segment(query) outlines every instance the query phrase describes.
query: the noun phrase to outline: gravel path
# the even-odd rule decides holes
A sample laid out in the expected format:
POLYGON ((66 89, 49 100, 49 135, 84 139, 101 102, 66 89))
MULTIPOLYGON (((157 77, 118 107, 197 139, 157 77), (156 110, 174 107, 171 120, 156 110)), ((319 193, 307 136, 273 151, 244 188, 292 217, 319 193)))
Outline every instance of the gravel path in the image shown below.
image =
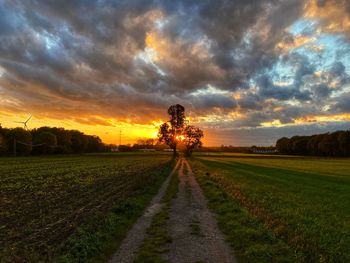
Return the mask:
POLYGON ((169 184, 171 178, 178 168, 180 163, 180 159, 174 168, 162 185, 158 193, 152 200, 145 212, 137 221, 129 232, 117 251, 112 257, 109 263, 132 263, 137 253, 138 249, 142 242, 146 234, 146 229, 150 226, 153 216, 159 212, 162 207, 161 200, 164 195, 169 184))
POLYGON ((138 219, 122 243, 118 250, 113 256, 109 263, 130 263, 134 260, 140 246, 145 237, 147 228, 149 227, 155 214, 161 211, 163 205, 161 201, 165 193, 173 174, 178 170, 179 182, 179 191, 176 198, 171 201, 170 214, 167 227, 173 241, 167 246, 166 253, 162 255, 166 261, 174 263, 194 263, 198 262, 219 263, 237 263, 229 245, 226 243, 223 235, 218 228, 214 214, 210 212, 207 206, 207 202, 194 176, 190 166, 186 159, 182 158, 177 163, 173 170, 161 187, 158 193, 152 200, 144 215, 138 219))
POLYGON ((206 200, 200 188, 193 175, 191 168, 186 159, 182 159, 179 171, 179 176, 180 180, 179 191, 176 198, 172 201, 169 221, 168 226, 172 241, 169 245, 168 249, 168 253, 164 255, 165 259, 171 262, 182 263, 209 262, 216 263, 231 263, 236 261, 228 244, 226 243, 223 235, 218 228, 214 214, 208 210, 206 200), (186 165, 187 172, 183 172, 186 165))

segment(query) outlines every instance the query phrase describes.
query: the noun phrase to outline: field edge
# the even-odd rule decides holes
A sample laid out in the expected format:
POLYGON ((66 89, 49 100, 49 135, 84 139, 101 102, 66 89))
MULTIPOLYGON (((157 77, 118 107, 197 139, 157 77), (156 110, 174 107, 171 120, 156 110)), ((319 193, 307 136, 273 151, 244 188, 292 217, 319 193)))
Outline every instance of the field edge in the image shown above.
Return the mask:
POLYGON ((264 222, 253 215, 234 198, 227 193, 218 183, 211 179, 209 169, 197 159, 193 157, 191 164, 195 176, 208 202, 209 208, 213 211, 216 216, 220 230, 223 232, 227 240, 233 249, 238 262, 297 262, 297 256, 292 248, 282 240, 276 237, 273 232, 264 223, 264 222))

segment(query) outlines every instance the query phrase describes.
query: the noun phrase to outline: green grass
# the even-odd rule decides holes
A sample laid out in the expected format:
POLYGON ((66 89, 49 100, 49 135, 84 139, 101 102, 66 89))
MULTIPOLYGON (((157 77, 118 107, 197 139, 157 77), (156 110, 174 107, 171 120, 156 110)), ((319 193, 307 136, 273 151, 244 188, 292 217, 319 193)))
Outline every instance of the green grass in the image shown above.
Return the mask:
POLYGON ((129 228, 142 212, 158 189, 160 185, 173 166, 169 156, 163 155, 146 155, 142 154, 124 155, 100 154, 96 155, 62 156, 8 158, 0 159, 1 172, 0 177, 0 255, 2 262, 44 261, 85 262, 87 258, 92 258, 92 262, 107 256, 109 251, 114 250, 129 228))
POLYGON ((242 258, 249 261, 253 258, 249 250, 256 244, 261 252, 270 251, 270 258, 275 260, 278 256, 273 253, 278 251, 268 243, 258 243, 259 238, 252 238, 249 231, 262 232, 261 224, 266 228, 263 232, 268 231, 261 236, 269 236, 284 245, 292 256, 287 258, 300 262, 350 262, 350 164, 349 159, 295 158, 272 157, 266 158, 253 157, 247 158, 231 157, 201 157, 196 165, 199 180, 210 201, 213 202, 222 195, 224 199, 212 206, 219 214, 220 226, 227 235, 242 258), (255 221, 251 226, 239 233, 239 239, 234 240, 237 235, 234 229, 246 226, 244 218, 255 221), (231 213, 229 208, 220 207, 221 202, 233 206, 231 213), (232 221, 235 216, 238 221, 232 221), (209 175, 204 174, 209 170, 209 175))
POLYGON ((220 162, 225 160, 229 162, 233 161, 241 163, 252 164, 259 166, 272 167, 294 170, 302 171, 311 172, 318 174, 331 175, 332 177, 336 176, 340 177, 345 176, 345 177, 350 175, 349 168, 350 162, 350 158, 334 158, 304 157, 296 156, 292 157, 286 156, 270 156, 264 155, 256 156, 258 155, 253 156, 249 154, 241 155, 227 155, 225 159, 219 157, 220 162))
POLYGON ((239 201, 232 197, 217 183, 213 181, 205 166, 198 162, 191 162, 196 177, 208 201, 209 206, 217 215, 218 223, 220 228, 223 232, 234 249, 234 253, 239 262, 295 262, 296 258, 292 249, 284 242, 278 239, 270 229, 260 220, 250 213, 245 207, 241 205, 239 201))
POLYGON ((166 244, 172 242, 171 237, 168 232, 167 228, 167 224, 169 217, 171 200, 175 197, 178 191, 179 180, 176 172, 171 179, 167 190, 162 200, 164 206, 160 212, 154 216, 151 225, 147 230, 147 234, 139 250, 135 263, 160 263, 167 262, 163 257, 162 259, 162 254, 167 252, 166 244))

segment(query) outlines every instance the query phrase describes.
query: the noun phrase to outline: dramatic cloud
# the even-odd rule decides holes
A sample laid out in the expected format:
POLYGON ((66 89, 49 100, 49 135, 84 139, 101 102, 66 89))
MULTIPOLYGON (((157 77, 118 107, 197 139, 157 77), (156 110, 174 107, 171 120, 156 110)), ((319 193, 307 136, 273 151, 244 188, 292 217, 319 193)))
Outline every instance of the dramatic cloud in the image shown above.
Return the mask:
POLYGON ((347 0, 265 0, 211 1, 207 0, 147 1, 109 1, 79 0, 73 1, 5 0, 0 2, 0 121, 8 120, 14 114, 32 113, 39 119, 64 120, 83 125, 112 127, 124 123, 154 127, 154 123, 166 118, 166 108, 173 103, 181 103, 186 107, 192 120, 202 127, 224 129, 259 129, 263 127, 292 126, 303 125, 315 116, 324 116, 326 122, 334 122, 335 117, 350 112, 347 100, 350 89, 350 6, 347 0))
POLYGON ((324 32, 337 33, 345 33, 350 39, 350 2, 346 0, 309 0, 305 6, 305 16, 309 18, 319 19, 321 21, 320 25, 320 29, 324 32))

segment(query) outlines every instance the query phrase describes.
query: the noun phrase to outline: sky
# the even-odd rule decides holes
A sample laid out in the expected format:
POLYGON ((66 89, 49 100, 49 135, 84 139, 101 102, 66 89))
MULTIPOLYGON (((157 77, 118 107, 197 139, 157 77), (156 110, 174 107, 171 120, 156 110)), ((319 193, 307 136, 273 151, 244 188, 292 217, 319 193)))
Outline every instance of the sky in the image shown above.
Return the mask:
POLYGON ((104 142, 119 144, 121 131, 122 144, 135 142, 139 138, 156 137, 158 126, 169 118, 166 113, 170 105, 179 103, 185 106, 189 121, 204 130, 204 146, 227 145, 243 146, 258 145, 273 145, 277 139, 284 136, 307 135, 345 129, 350 129, 350 0, 198 0, 74 0, 0 0, 0 123, 5 127, 14 127, 18 125, 15 121, 22 121, 33 115, 28 127, 54 126, 80 130, 86 133, 100 136, 104 142))

